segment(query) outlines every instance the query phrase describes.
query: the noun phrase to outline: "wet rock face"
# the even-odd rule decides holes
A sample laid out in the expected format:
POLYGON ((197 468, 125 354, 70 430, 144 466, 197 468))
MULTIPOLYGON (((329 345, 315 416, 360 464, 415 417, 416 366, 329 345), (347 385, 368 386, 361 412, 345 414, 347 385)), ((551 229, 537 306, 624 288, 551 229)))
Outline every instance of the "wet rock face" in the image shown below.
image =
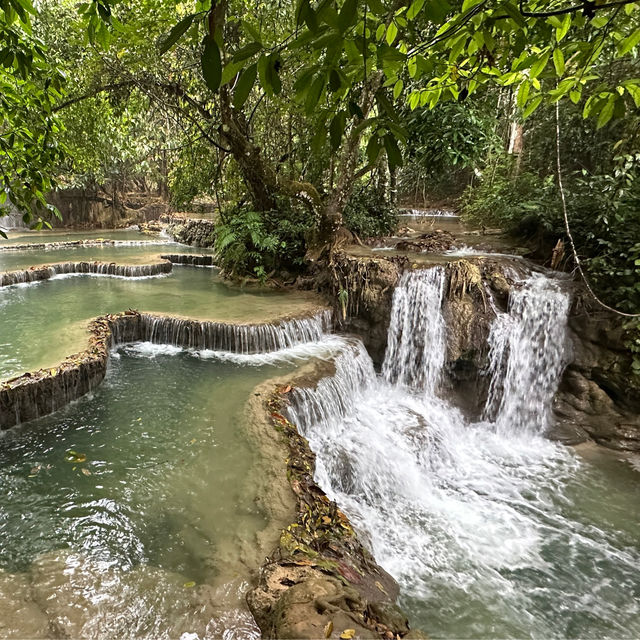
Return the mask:
POLYGON ((392 302, 393 292, 402 271, 408 263, 407 258, 376 258, 351 256, 343 252, 338 252, 334 256, 331 264, 320 269, 315 276, 313 286, 330 298, 334 309, 334 316, 340 330, 357 334, 363 341, 374 362, 380 364, 384 357, 392 302))
POLYGON ((210 220, 200 219, 176 218, 168 218, 167 233, 177 242, 189 245, 201 247, 212 247, 214 244, 214 236, 213 234, 215 226, 214 222, 210 220))
POLYGON ((573 352, 571 364, 567 367, 554 403, 554 410, 560 430, 573 430, 609 448, 633 451, 640 451, 640 381, 632 375, 630 355, 624 344, 624 331, 621 319, 609 313, 598 310, 590 303, 579 300, 572 309, 569 321, 570 334, 573 352))
POLYGON ((173 264, 178 264, 194 266, 214 266, 214 259, 212 255, 175 254, 161 255, 161 259, 167 260, 173 264))

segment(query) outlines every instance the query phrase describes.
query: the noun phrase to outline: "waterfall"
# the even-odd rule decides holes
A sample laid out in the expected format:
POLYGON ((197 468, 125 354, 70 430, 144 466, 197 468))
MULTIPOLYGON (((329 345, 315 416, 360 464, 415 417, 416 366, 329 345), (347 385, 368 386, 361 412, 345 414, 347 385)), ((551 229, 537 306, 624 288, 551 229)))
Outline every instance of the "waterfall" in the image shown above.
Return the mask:
POLYGON ((542 433, 548 425, 552 399, 565 363, 566 334, 569 299, 554 280, 536 274, 523 283, 522 287, 511 294, 508 314, 499 315, 493 325, 489 339, 490 349, 489 359, 490 387, 485 416, 495 419, 496 427, 504 432, 512 431, 542 433))
POLYGON ((383 375, 388 382, 423 390, 427 393, 433 393, 439 381, 444 362, 446 349, 445 334, 445 323, 441 310, 445 278, 445 271, 441 266, 429 269, 405 272, 393 295, 391 318, 388 333, 388 345, 383 367, 383 375))
POLYGON ((276 323, 268 323, 251 325, 231 324, 209 321, 202 321, 176 317, 147 314, 132 316, 129 323, 122 321, 113 324, 112 329, 114 345, 137 341, 174 346, 188 349, 251 354, 273 352, 286 349, 305 343, 318 342, 331 330, 331 312, 322 311, 307 317, 294 318, 276 323))
POLYGON ((445 357, 445 328, 442 314, 443 270, 439 268, 405 273, 394 295, 387 350, 381 376, 376 375, 370 358, 358 340, 349 342, 334 360, 335 373, 312 388, 294 389, 287 412, 316 453, 316 481, 344 509, 379 563, 397 579, 401 587, 402 604, 412 615, 414 624, 439 637, 563 637, 588 634, 594 619, 567 615, 567 593, 578 602, 593 602, 593 592, 602 592, 597 609, 612 637, 624 635, 625 622, 617 622, 622 605, 628 630, 638 609, 612 601, 601 566, 616 560, 615 574, 629 592, 635 585, 637 554, 620 552, 601 530, 575 517, 567 490, 582 478, 583 466, 567 449, 542 437, 552 399, 565 359, 565 338, 568 298, 555 281, 539 275, 526 280, 513 293, 508 313, 498 314, 491 334, 489 374, 493 382, 485 420, 473 424, 437 391, 445 357))
MULTIPOLYGON (((16 211, 10 207, 8 210, 9 212, 8 214, 0 216, 0 229, 7 231, 7 230, 18 229, 23 229, 28 227, 23 220, 22 214, 16 211)), ((6 212, 7 208, 5 207, 0 211, 5 210, 6 212)))

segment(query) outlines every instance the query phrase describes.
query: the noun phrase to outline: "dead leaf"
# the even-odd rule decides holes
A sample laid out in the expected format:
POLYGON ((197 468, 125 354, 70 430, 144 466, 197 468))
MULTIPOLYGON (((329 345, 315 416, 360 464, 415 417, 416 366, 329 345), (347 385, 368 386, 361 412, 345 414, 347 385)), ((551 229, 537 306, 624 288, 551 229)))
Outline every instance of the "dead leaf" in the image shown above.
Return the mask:
POLYGON ((379 581, 375 581, 375 586, 381 591, 386 594, 388 594, 387 593, 383 586, 379 581))
POLYGON ((81 471, 84 475, 88 476, 92 475, 90 471, 88 469, 84 468, 82 468, 81 471))
POLYGON ((334 627, 333 623, 334 622, 330 620, 325 626, 324 629, 324 638, 328 638, 330 637, 334 627))
POLYGON ((64 458, 66 462, 79 463, 85 462, 87 458, 86 454, 77 452, 73 450, 67 450, 64 458))
POLYGON ((186 588, 191 588, 195 586, 196 585, 195 581, 189 581, 187 582, 186 582, 182 585, 186 588))
POLYGON ((322 518, 322 522, 327 525, 331 524, 331 518, 327 516, 323 516, 322 518))
POLYGON ((345 629, 339 637, 343 640, 350 640, 354 637, 356 633, 355 629, 345 629))

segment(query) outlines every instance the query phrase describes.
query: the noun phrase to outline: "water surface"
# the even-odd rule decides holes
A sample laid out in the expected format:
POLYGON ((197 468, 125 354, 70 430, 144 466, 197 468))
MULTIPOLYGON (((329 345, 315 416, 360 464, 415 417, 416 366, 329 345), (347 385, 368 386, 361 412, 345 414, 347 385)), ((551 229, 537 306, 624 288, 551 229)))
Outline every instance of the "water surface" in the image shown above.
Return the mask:
MULTIPOLYGON (((256 533, 266 526, 266 516, 256 507, 256 481, 252 475, 258 454, 250 445, 244 429, 243 408, 255 385, 292 367, 275 361, 270 365, 244 366, 174 349, 142 345, 122 348, 112 359, 107 377, 92 396, 86 396, 63 410, 0 436, 0 570, 18 575, 14 581, 33 581, 34 592, 50 618, 70 617, 63 627, 71 636, 93 637, 143 635, 154 637, 177 637, 176 632, 193 631, 207 637, 220 637, 226 624, 238 634, 224 637, 256 637, 256 628, 244 604, 249 568, 257 565, 261 559, 256 533), (52 590, 58 594, 52 603, 45 600, 52 590)), ((17 636, 34 631, 13 616, 17 636)), ((0 587, 0 611, 4 611, 11 597, 0 587)))
POLYGON ((216 269, 181 266, 175 266, 171 274, 147 278, 127 278, 84 275, 57 276, 49 280, 31 284, 0 288, 0 379, 5 378, 41 367, 53 367, 65 357, 86 348, 88 321, 95 317, 107 313, 116 313, 130 308, 138 310, 229 322, 263 322, 303 311, 315 305, 315 298, 310 295, 284 293, 247 287, 243 289, 229 285, 222 280, 216 269))

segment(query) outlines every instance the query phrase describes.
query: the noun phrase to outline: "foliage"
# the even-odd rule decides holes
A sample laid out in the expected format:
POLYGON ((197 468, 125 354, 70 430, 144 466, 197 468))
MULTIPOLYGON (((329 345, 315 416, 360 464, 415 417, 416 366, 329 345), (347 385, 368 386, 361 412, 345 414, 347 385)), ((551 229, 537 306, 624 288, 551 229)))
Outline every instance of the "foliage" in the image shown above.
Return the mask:
MULTIPOLYGON (((4 0, 0 6, 0 215, 9 213, 13 207, 23 212, 25 222, 33 222, 32 211, 53 210, 46 202, 44 194, 53 184, 53 168, 63 153, 56 138, 60 128, 53 111, 53 105, 62 95, 64 80, 61 74, 48 61, 44 44, 32 34, 30 16, 36 13, 29 0, 4 0)), ((43 225, 43 220, 39 217, 34 225, 39 228, 43 225)))
POLYGON ((474 102, 460 103, 455 102, 438 104, 433 110, 420 109, 402 114, 408 133, 408 141, 406 149, 406 164, 398 173, 398 191, 401 198, 407 198, 416 203, 428 195, 433 197, 459 195, 461 185, 468 183, 474 169, 481 164, 488 155, 496 151, 503 144, 497 132, 494 100, 485 99, 474 102))
MULTIPOLYGON (((631 313, 640 311, 640 193, 640 153, 637 158, 631 158, 626 169, 615 174, 590 174, 583 170, 567 175, 563 179, 570 223, 578 253, 596 290, 610 304, 631 313)), ((545 247, 566 236, 556 179, 553 175, 541 177, 529 171, 514 175, 512 163, 504 162, 494 167, 494 173, 472 189, 468 189, 463 199, 463 214, 469 220, 477 224, 503 227, 521 235, 549 240, 545 247)))
POLYGON ((390 235, 396 229, 398 222, 397 211, 393 205, 375 189, 363 188, 353 194, 345 206, 344 215, 345 226, 351 231, 363 239, 371 237, 390 235))
POLYGON ((246 208, 226 213, 215 229, 215 247, 218 263, 227 274, 238 276, 252 275, 263 283, 277 271, 298 271, 303 266, 306 247, 306 237, 311 228, 308 213, 301 209, 286 209, 282 207, 270 212, 256 212, 246 208))

